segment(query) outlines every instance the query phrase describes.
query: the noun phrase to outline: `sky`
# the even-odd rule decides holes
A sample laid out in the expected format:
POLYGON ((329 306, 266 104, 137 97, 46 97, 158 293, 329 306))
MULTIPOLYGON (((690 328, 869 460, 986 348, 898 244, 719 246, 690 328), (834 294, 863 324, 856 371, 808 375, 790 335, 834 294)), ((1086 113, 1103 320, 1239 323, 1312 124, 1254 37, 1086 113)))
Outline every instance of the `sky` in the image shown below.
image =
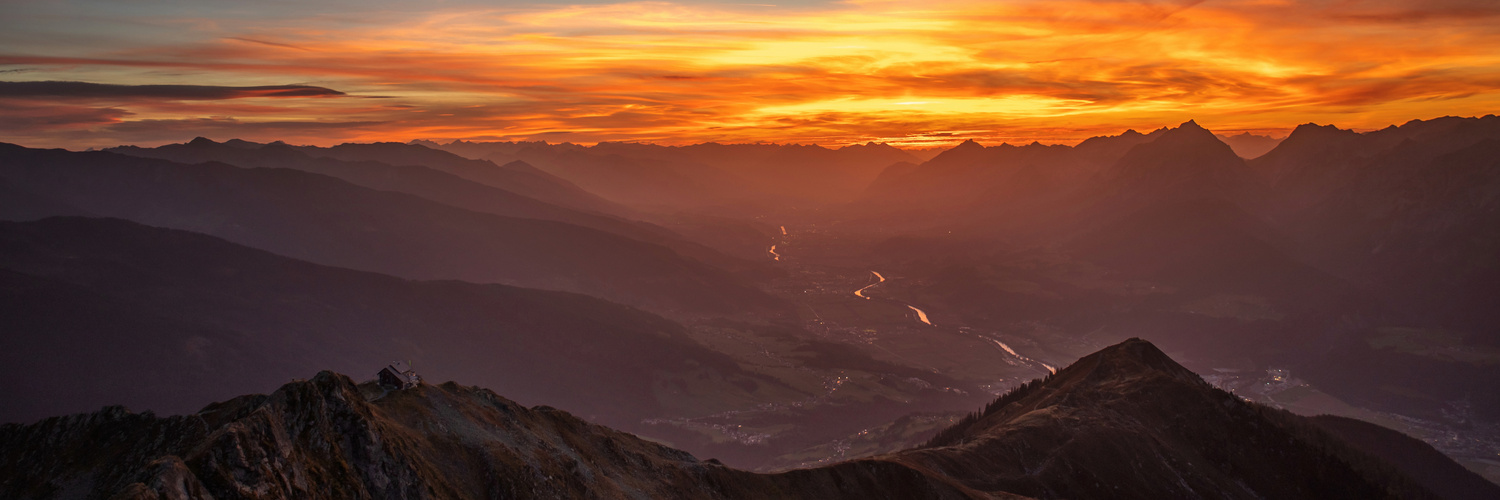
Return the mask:
POLYGON ((985 143, 1073 143, 1091 136, 1171 126, 1191 119, 1221 134, 1248 132, 1278 136, 1309 122, 1362 130, 1447 115, 1483 116, 1500 108, 1500 3, 1490 0, 1356 1, 869 0, 753 3, 723 2, 288 1, 0 0, 0 142, 73 149, 182 142, 197 137, 317 144, 419 139, 536 140, 555 142, 636 141, 675 144, 706 142, 769 142, 838 145, 873 141, 913 147, 948 145, 969 138, 985 143))

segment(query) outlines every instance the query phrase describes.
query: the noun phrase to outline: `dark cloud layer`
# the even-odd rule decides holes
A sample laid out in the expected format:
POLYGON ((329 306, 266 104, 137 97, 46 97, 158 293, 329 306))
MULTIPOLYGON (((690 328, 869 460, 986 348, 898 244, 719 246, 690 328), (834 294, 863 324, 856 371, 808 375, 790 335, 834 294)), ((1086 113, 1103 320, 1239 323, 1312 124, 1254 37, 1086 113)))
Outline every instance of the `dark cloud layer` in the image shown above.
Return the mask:
POLYGON ((218 100, 257 97, 335 97, 346 95, 336 90, 315 86, 291 85, 241 87, 193 85, 124 85, 66 81, 28 81, 24 82, 0 82, 0 97, 105 98, 125 98, 132 99, 149 98, 179 100, 218 100))

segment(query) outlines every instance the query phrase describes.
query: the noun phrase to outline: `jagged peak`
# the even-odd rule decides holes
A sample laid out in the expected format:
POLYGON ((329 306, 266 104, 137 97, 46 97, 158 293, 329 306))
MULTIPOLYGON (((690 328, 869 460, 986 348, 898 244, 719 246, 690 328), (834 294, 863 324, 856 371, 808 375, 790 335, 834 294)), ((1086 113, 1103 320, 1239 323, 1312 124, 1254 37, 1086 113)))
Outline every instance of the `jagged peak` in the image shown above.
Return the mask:
POLYGON ((953 148, 952 150, 965 149, 982 149, 985 147, 973 139, 967 139, 961 143, 953 148))
POLYGON ((1164 135, 1169 136, 1187 137, 1188 136, 1199 138, 1210 137, 1217 141, 1218 139, 1211 131, 1201 126, 1191 119, 1175 128, 1168 129, 1164 135))
POLYGON ((1226 159, 1231 157, 1238 158, 1229 146, 1211 131, 1201 127, 1194 122, 1190 121, 1176 128, 1156 130, 1146 137, 1153 137, 1150 141, 1134 148, 1120 161, 1128 163, 1148 158, 1157 158, 1164 154, 1217 154, 1226 159))

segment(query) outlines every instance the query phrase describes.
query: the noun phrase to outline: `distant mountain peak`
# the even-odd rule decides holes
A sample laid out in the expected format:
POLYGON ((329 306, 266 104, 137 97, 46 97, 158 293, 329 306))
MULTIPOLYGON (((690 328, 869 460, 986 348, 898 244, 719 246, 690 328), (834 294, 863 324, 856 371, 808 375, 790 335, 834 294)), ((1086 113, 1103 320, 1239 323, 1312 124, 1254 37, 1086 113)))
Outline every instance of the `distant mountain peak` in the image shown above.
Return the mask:
POLYGON ((1342 130, 1332 124, 1326 125, 1319 125, 1313 122, 1310 122, 1296 126, 1293 132, 1294 134, 1299 132, 1306 133, 1310 131, 1335 131, 1342 130))
POLYGON ((957 150, 961 148, 966 149, 985 149, 982 145, 973 139, 967 139, 952 149, 957 150))
POLYGON ((261 147, 262 145, 257 143, 236 138, 224 142, 223 145, 244 149, 253 149, 261 147))
POLYGON ((1284 141, 1292 144, 1308 141, 1320 142, 1334 137, 1358 135, 1352 130, 1341 129, 1333 125, 1320 125, 1310 122, 1296 127, 1292 132, 1284 141))
POLYGON ((195 138, 187 143, 188 145, 199 146, 211 145, 215 145, 220 144, 205 137, 200 136, 195 138))
POLYGON ((1174 128, 1166 128, 1155 131, 1150 135, 1159 135, 1154 142, 1162 144, 1175 144, 1174 148, 1190 144, 1206 144, 1210 143, 1222 145, 1222 141, 1211 131, 1202 127, 1190 120, 1174 128))

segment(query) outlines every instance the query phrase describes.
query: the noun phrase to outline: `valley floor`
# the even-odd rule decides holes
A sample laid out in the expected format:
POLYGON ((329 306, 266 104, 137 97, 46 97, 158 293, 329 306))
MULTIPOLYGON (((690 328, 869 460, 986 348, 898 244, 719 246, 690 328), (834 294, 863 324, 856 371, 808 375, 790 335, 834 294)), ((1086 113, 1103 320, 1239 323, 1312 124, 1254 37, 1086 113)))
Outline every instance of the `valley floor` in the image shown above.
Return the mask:
MULTIPOLYGON (((994 397, 1131 335, 1102 327, 1082 329, 1060 321, 1003 321, 973 317, 931 290, 932 277, 870 255, 867 249, 885 236, 826 221, 765 221, 785 228, 768 247, 767 256, 783 274, 767 286, 774 295, 796 304, 798 325, 717 320, 689 324, 699 343, 731 355, 750 370, 785 383, 781 391, 759 391, 766 399, 727 409, 687 410, 683 417, 648 420, 637 432, 738 466, 762 470, 781 470, 888 452, 916 445, 994 397)), ((1478 421, 1459 401, 1437 419, 1368 409, 1344 401, 1295 376, 1292 369, 1183 348, 1173 351, 1169 342, 1162 348, 1217 386, 1251 400, 1304 415, 1333 414, 1373 422, 1422 439, 1492 481, 1500 482, 1500 425, 1478 421)))

